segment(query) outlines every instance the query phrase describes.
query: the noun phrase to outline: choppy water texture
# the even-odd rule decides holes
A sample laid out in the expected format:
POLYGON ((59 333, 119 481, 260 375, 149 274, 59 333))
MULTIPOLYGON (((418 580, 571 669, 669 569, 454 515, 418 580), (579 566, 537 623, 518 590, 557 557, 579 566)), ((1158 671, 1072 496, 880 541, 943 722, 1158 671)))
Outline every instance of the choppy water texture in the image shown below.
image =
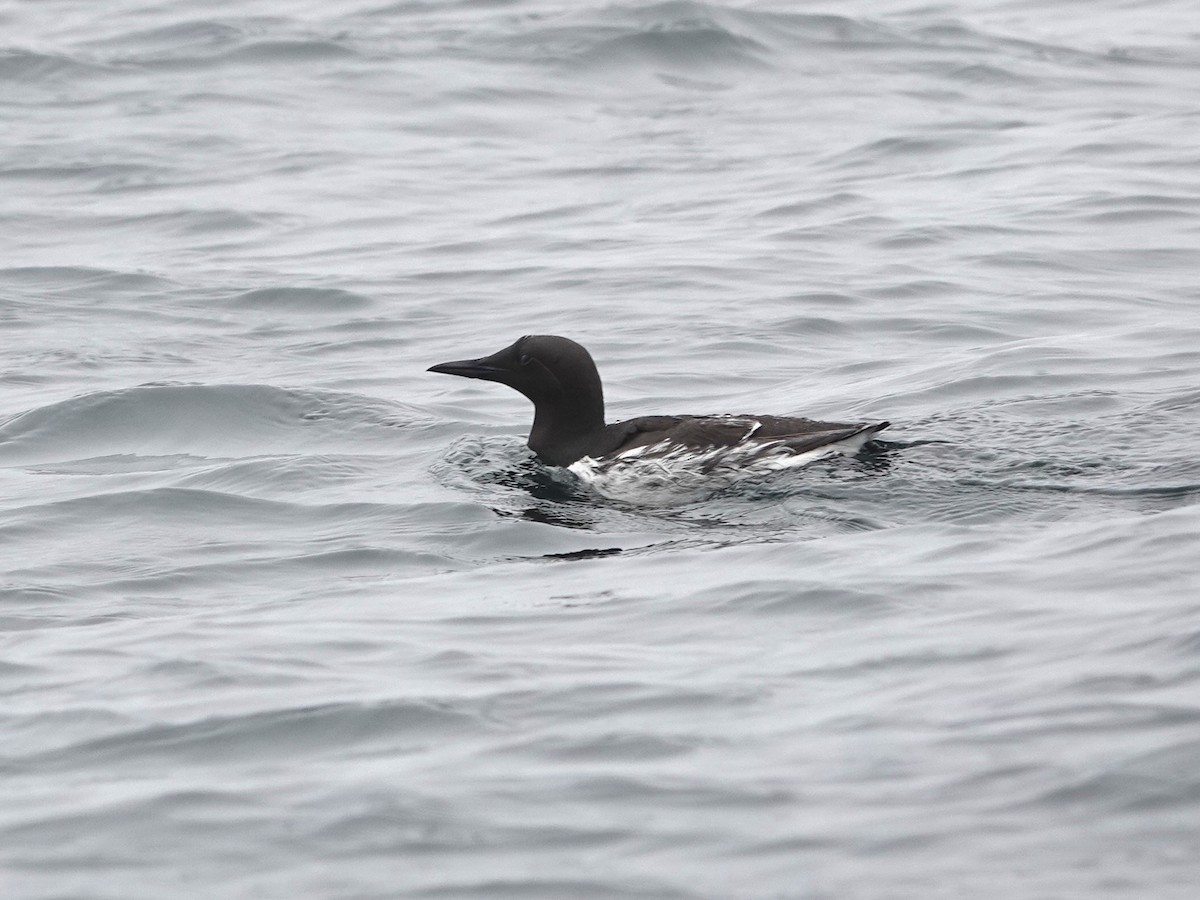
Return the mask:
POLYGON ((774 3, 374 2, 37 2, 0 9, 0 332, 0 780, 0 893, 7 898, 527 898, 1192 897, 1200 878, 1200 30, 1193 2, 774 3), (524 450, 529 404, 501 386, 425 374, 430 363, 490 352, 531 331, 580 339, 599 360, 613 417, 659 412, 772 413, 893 421, 881 453, 818 465, 670 510, 601 502, 524 450))

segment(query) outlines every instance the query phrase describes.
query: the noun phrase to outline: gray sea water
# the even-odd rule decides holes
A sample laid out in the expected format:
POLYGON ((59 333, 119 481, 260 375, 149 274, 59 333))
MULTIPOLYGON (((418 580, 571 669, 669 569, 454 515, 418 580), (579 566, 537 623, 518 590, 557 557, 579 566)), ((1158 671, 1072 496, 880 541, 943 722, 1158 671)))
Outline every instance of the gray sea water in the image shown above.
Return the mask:
POLYGON ((1192 898, 1200 881, 1200 17, 1192 0, 776 2, 501 2, 25 0, 0 8, 0 897, 71 898, 1192 898), (819 464, 668 510, 603 501, 535 462, 523 445, 531 407, 504 387, 425 373, 431 363, 492 352, 531 331, 571 335, 598 358, 613 418, 649 413, 770 413, 893 421, 880 453, 819 464))

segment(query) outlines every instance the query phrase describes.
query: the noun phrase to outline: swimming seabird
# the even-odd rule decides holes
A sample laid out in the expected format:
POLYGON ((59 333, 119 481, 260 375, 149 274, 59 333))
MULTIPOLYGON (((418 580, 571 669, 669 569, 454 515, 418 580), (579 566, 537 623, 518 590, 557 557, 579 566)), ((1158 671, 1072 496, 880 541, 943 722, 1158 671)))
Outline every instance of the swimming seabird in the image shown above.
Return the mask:
POLYGON ((528 335, 490 356, 435 364, 429 371, 504 383, 521 393, 534 403, 534 418, 527 444, 540 460, 549 466, 566 467, 606 496, 633 499, 664 487, 683 494, 710 493, 731 482, 770 471, 795 467, 832 454, 853 454, 891 423, 836 423, 767 415, 651 415, 605 424, 603 391, 596 365, 585 347, 568 338, 551 335, 528 335))

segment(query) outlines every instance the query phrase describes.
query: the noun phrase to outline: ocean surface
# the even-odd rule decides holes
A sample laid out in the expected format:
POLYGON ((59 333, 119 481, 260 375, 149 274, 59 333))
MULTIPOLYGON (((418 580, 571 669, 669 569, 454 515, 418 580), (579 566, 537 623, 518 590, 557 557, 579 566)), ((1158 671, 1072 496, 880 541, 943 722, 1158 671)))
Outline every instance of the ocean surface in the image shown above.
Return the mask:
POLYGON ((18 0, 0 5, 0 896, 7 900, 614 898, 845 900, 849 898, 1195 898, 1200 876, 1200 18, 1193 0, 778 2, 507 2, 18 0), (603 500, 528 453, 529 403, 503 386, 425 373, 432 363, 492 353, 526 332, 570 335, 597 357, 612 419, 647 413, 769 413, 894 423, 872 454, 822 462, 667 509, 603 500))

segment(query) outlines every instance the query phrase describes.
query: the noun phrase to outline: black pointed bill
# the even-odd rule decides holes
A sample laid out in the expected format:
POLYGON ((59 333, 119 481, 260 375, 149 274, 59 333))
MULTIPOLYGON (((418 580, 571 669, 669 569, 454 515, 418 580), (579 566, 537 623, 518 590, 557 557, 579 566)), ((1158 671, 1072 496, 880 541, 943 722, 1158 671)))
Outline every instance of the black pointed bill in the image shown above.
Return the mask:
POLYGON ((499 381, 506 375, 505 370, 497 367, 491 363, 489 358, 474 359, 446 362, 429 367, 427 371, 493 381, 499 381))

